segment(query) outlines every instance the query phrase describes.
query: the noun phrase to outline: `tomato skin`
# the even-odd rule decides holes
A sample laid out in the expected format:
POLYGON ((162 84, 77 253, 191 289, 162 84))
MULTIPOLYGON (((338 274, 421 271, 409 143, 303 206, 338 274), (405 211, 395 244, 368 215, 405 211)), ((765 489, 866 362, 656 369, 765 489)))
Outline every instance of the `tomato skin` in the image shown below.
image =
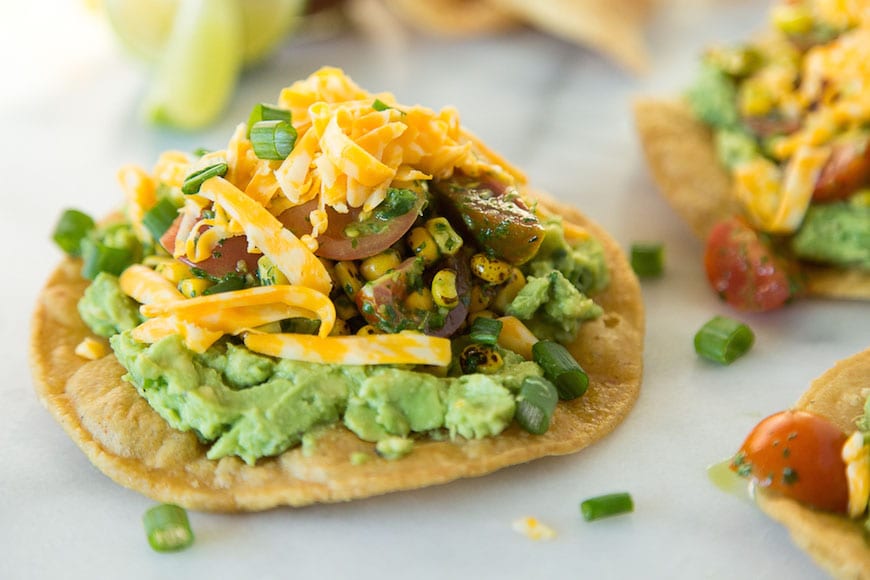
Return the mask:
POLYGON ((841 456, 842 448, 847 439, 847 435, 825 418, 805 411, 784 411, 770 416, 761 421, 749 435, 731 464, 731 468, 741 475, 751 477, 758 486, 778 492, 790 498, 822 510, 846 514, 848 506, 848 485, 846 475, 846 466, 841 456))
POLYGON ((711 231, 708 237, 704 258, 706 274, 711 287, 730 305, 739 310, 750 311, 765 311, 779 308, 793 296, 796 288, 787 262, 776 255, 751 227, 739 218, 732 218, 718 223, 711 231))
POLYGON ((870 181, 870 144, 867 137, 836 144, 833 148, 829 159, 825 164, 817 180, 812 197, 813 201, 823 203, 847 198, 870 181))

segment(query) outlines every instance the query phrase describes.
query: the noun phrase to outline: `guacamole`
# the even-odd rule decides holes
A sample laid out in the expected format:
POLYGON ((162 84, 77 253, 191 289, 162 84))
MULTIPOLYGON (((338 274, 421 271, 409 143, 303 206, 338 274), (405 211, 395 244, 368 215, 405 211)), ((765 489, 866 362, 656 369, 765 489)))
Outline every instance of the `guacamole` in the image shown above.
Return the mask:
POLYGON ((175 429, 195 432, 203 441, 212 443, 207 455, 211 460, 234 454, 253 465, 258 458, 277 454, 301 442, 305 432, 340 422, 362 439, 379 443, 377 449, 386 457, 400 457, 412 449, 411 435, 445 430, 452 436, 479 438, 500 434, 513 420, 516 390, 525 376, 543 374, 539 367, 512 353, 504 352, 505 365, 497 374, 439 378, 429 374, 398 367, 335 365, 299 362, 262 356, 228 343, 219 343, 200 355, 187 349, 179 336, 170 336, 150 345, 135 341, 127 331, 113 336, 110 341, 117 358, 128 371, 127 378, 156 411, 175 429))
POLYGON ((100 272, 86 289, 82 300, 78 301, 78 311, 82 319, 95 334, 104 337, 109 337, 120 332, 136 327, 142 321, 138 311, 138 304, 122 292, 119 285, 117 276, 104 272, 100 272))
POLYGON ((802 259, 839 266, 870 270, 870 207, 844 202, 811 206, 798 233, 792 240, 792 248, 796 255, 802 259))

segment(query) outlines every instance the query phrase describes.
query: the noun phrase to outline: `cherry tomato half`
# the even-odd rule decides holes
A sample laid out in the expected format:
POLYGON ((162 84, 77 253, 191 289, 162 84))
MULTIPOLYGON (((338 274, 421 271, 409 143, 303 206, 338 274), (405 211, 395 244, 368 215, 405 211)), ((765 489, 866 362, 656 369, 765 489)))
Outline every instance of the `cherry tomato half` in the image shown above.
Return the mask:
POLYGON ((813 194, 813 200, 817 202, 828 202, 847 198, 870 181, 870 145, 866 136, 836 144, 833 148, 829 159, 824 166, 817 180, 813 194))
POLYGON ((848 488, 845 464, 841 456, 842 449, 847 437, 839 428, 823 417, 805 411, 785 411, 770 416, 760 422, 750 434, 731 463, 731 468, 739 474, 752 479, 761 487, 773 490, 793 499, 825 511, 846 513, 848 505, 848 488))
POLYGON ((776 255, 755 230, 738 218, 732 218, 715 225, 708 237, 704 260, 708 280, 712 288, 730 305, 740 310, 751 311, 765 311, 780 307, 792 297, 796 288, 788 263, 776 255))

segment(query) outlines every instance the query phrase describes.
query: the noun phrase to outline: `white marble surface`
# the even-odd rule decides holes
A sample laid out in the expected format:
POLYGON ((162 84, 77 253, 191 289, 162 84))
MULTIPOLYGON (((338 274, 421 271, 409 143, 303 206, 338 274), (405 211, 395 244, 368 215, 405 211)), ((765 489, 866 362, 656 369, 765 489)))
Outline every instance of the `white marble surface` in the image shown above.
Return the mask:
POLYGON ((690 345, 694 331, 713 314, 730 313, 707 288, 701 272, 701 247, 656 194, 640 155, 627 107, 634 94, 678 92, 689 79, 700 48, 713 40, 741 38, 762 21, 763 2, 718 2, 685 2, 665 10, 649 30, 655 68, 646 78, 632 78, 590 52, 530 31, 455 44, 420 38, 399 50, 374 47, 351 35, 331 41, 289 45, 269 66, 248 73, 225 122, 194 136, 143 128, 134 113, 144 87, 143 71, 118 54, 103 27, 72 2, 22 3, 0 25, 2 155, 0 159, 0 237, 8 268, 0 306, 0 326, 5 378, 0 383, 0 578, 601 578, 815 578, 824 576, 777 525, 770 522, 751 505, 719 492, 706 480, 705 466, 731 454, 759 418, 792 404, 808 383, 835 362, 868 346, 868 304, 808 300, 772 314, 743 317, 758 333, 752 354, 725 369, 698 361, 690 345), (119 203, 114 171, 124 162, 150 165, 162 149, 222 146, 236 120, 246 117, 251 102, 273 99, 279 88, 325 64, 341 66, 366 89, 394 91, 400 102, 458 106, 468 127, 527 171, 533 183, 578 206, 603 225, 626 247, 635 240, 661 240, 667 247, 667 276, 643 286, 648 325, 643 392, 628 420, 609 437, 579 455, 541 460, 478 479, 345 504, 245 515, 191 514, 198 541, 188 552, 162 556, 148 549, 139 520, 152 501, 113 483, 92 466, 35 399, 27 359, 27 333, 35 296, 59 255, 48 239, 58 213, 72 204, 99 216, 119 203), (577 513, 580 499, 617 490, 630 490, 636 502, 635 514, 587 525, 577 513), (535 543, 511 530, 512 520, 532 514, 558 531, 556 540, 535 543))

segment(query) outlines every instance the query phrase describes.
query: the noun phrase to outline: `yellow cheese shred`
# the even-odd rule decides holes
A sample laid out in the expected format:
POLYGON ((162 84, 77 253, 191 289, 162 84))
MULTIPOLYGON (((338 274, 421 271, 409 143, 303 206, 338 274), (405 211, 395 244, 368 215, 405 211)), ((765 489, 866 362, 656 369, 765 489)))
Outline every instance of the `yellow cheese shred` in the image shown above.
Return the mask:
POLYGON ((283 225, 275 216, 228 181, 216 176, 206 181, 200 189, 200 195, 220 205, 232 219, 241 225, 249 242, 265 254, 292 284, 308 287, 327 295, 333 285, 325 267, 303 242, 287 229, 283 225))
POLYGON ((404 364, 417 364, 447 366, 451 360, 450 340, 412 332, 404 332, 397 334, 389 334, 362 336, 332 336, 328 337, 292 334, 266 334, 250 333, 245 336, 244 342, 246 347, 252 351, 272 356, 307 362, 351 365, 404 364))
POLYGON ((171 282, 152 269, 140 264, 135 264, 123 271, 119 278, 119 283, 122 291, 141 304, 148 304, 158 302, 171 302, 185 299, 184 295, 177 290, 176 285, 171 282))

